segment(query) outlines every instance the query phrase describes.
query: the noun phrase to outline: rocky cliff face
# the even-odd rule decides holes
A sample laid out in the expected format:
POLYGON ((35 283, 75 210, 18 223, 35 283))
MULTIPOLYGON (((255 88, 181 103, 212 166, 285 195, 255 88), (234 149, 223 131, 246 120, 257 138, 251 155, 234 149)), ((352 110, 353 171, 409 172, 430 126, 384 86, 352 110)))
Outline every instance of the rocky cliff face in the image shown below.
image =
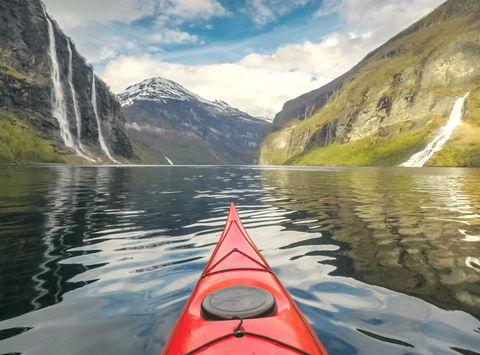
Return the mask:
POLYGON ((283 109, 275 118, 274 127, 277 131, 268 136, 261 147, 260 162, 266 164, 367 165, 397 165, 407 160, 410 155, 422 149, 435 135, 448 118, 456 100, 471 91, 466 104, 463 125, 456 130, 446 146, 428 162, 432 165, 480 165, 480 119, 478 111, 480 99, 480 3, 475 0, 452 0, 446 2, 429 15, 404 31, 370 54, 348 73, 323 87, 286 103, 283 109))
POLYGON ((169 160, 176 164, 252 164, 255 160, 255 154, 270 124, 263 120, 258 119, 236 109, 221 101, 208 101, 191 92, 174 82, 163 78, 152 78, 131 86, 119 95, 127 120, 129 135, 136 146, 138 153, 145 162, 166 164, 169 160))
POLYGON ((39 0, 0 0, 0 109, 11 112, 21 121, 25 122, 34 129, 38 136, 52 142, 56 151, 66 155, 79 156, 79 152, 85 157, 80 160, 88 161, 85 156, 100 161, 110 161, 99 143, 99 132, 103 135, 106 144, 111 153, 119 159, 129 159, 133 157, 133 151, 124 126, 125 122, 119 103, 103 82, 96 77, 95 81, 99 127, 92 102, 92 92, 94 76, 93 69, 77 51, 71 41, 45 12, 39 0), (61 122, 57 114, 62 111, 72 142, 70 146, 62 135, 61 122), (52 73, 55 69, 52 63, 52 52, 56 54, 59 86, 55 87, 52 73), (56 50, 52 51, 52 34, 56 50), (49 22, 53 31, 49 34, 49 22))

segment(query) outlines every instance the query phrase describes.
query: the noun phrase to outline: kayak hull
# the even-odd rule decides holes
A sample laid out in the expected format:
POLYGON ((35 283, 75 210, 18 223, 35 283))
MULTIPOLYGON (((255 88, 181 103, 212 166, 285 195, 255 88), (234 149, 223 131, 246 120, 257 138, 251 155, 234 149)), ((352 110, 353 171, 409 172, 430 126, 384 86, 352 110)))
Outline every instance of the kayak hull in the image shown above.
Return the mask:
POLYGON ((175 326, 162 354, 303 354, 328 354, 325 350, 301 312, 287 291, 280 282, 266 261, 251 240, 241 223, 235 208, 232 203, 222 236, 184 308, 175 326), (276 306, 274 314, 266 317, 245 319, 217 320, 206 320, 202 307, 202 301, 211 293, 221 289, 238 285, 254 287, 268 291, 275 298, 276 306))

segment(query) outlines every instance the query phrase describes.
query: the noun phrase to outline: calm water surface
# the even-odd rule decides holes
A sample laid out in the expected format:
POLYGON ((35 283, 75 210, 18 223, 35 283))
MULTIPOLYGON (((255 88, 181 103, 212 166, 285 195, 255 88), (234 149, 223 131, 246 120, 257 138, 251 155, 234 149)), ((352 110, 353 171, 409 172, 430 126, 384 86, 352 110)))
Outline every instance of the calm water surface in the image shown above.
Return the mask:
POLYGON ((242 167, 5 167, 0 167, 0 354, 159 354, 183 306, 220 236, 231 201, 235 203, 248 232, 309 320, 316 333, 331 354, 478 354, 480 348, 480 169, 285 169, 242 167))

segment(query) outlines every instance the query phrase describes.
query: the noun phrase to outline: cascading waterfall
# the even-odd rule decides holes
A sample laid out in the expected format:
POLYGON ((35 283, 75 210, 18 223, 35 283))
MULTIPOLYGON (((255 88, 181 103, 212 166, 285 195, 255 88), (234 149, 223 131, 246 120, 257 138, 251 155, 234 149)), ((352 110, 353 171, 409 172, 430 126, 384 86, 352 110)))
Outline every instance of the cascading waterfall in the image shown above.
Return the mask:
POLYGON ((115 163, 120 164, 122 164, 120 162, 116 160, 112 157, 104 139, 101 127, 101 123, 99 118, 97 105, 96 90, 96 81, 95 76, 92 71, 92 88, 91 101, 93 108, 98 128, 98 137, 101 148, 104 153, 109 159, 115 163))
MULTIPOLYGON (((76 93, 75 89, 73 85, 73 69, 72 60, 73 62, 72 56, 73 58, 70 41, 67 37, 67 47, 69 55, 68 80, 69 87, 70 89, 73 102, 74 111, 76 126, 77 134, 77 138, 76 143, 79 149, 84 153, 89 154, 86 149, 81 142, 81 121, 80 112, 77 101, 76 97, 76 93)), ((95 160, 83 154, 78 154, 90 161, 94 162, 95 160)))
POLYGON ((169 164, 170 165, 174 165, 174 164, 171 159, 170 159, 166 156, 163 157, 167 160, 167 161, 169 164))
POLYGON ((71 134, 68 119, 64 93, 60 77, 60 71, 56 49, 56 44, 54 31, 52 22, 51 21, 47 14, 43 2, 42 7, 48 27, 49 43, 49 56, 51 60, 51 71, 52 89, 53 93, 52 98, 52 116, 56 119, 59 124, 60 130, 60 134, 65 145, 70 148, 74 149, 77 155, 89 159, 89 158, 85 156, 75 144, 74 140, 71 134))
POLYGON ((406 167, 423 167, 431 157, 443 147, 449 139, 455 128, 460 124, 463 113, 464 104, 466 99, 470 93, 468 93, 463 97, 459 98, 456 102, 453 108, 447 124, 441 128, 440 132, 433 141, 429 143, 425 149, 419 152, 412 155, 408 161, 399 166, 406 167))

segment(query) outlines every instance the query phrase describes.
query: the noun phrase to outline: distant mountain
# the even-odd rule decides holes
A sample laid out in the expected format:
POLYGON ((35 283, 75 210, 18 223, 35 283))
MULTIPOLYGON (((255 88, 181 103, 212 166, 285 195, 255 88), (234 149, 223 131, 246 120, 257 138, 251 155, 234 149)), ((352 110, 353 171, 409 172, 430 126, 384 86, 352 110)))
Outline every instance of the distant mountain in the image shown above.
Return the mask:
POLYGON ((161 163, 166 164, 170 161, 175 164, 254 164, 257 148, 265 135, 270 123, 251 116, 233 107, 222 101, 208 101, 189 91, 177 83, 163 78, 151 78, 131 86, 118 96, 120 100, 127 119, 127 126, 129 135, 133 142, 137 153, 145 163, 161 163))
POLYGON ((133 158, 133 151, 125 130, 125 120, 119 103, 103 81, 94 75, 92 68, 77 51, 74 45, 47 13, 40 0, 0 0, 0 162, 37 162, 42 161, 73 162, 114 162, 120 160, 125 161, 133 158))
POLYGON ((339 165, 398 165, 407 161, 415 153, 422 151, 439 133, 447 121, 457 100, 470 93, 461 112, 462 122, 453 132, 446 145, 429 159, 427 165, 480 166, 480 0, 449 0, 425 17, 402 32, 368 55, 352 69, 337 79, 320 88, 289 101, 276 116, 273 123, 274 131, 263 141, 260 153, 260 162, 264 164, 339 165))

